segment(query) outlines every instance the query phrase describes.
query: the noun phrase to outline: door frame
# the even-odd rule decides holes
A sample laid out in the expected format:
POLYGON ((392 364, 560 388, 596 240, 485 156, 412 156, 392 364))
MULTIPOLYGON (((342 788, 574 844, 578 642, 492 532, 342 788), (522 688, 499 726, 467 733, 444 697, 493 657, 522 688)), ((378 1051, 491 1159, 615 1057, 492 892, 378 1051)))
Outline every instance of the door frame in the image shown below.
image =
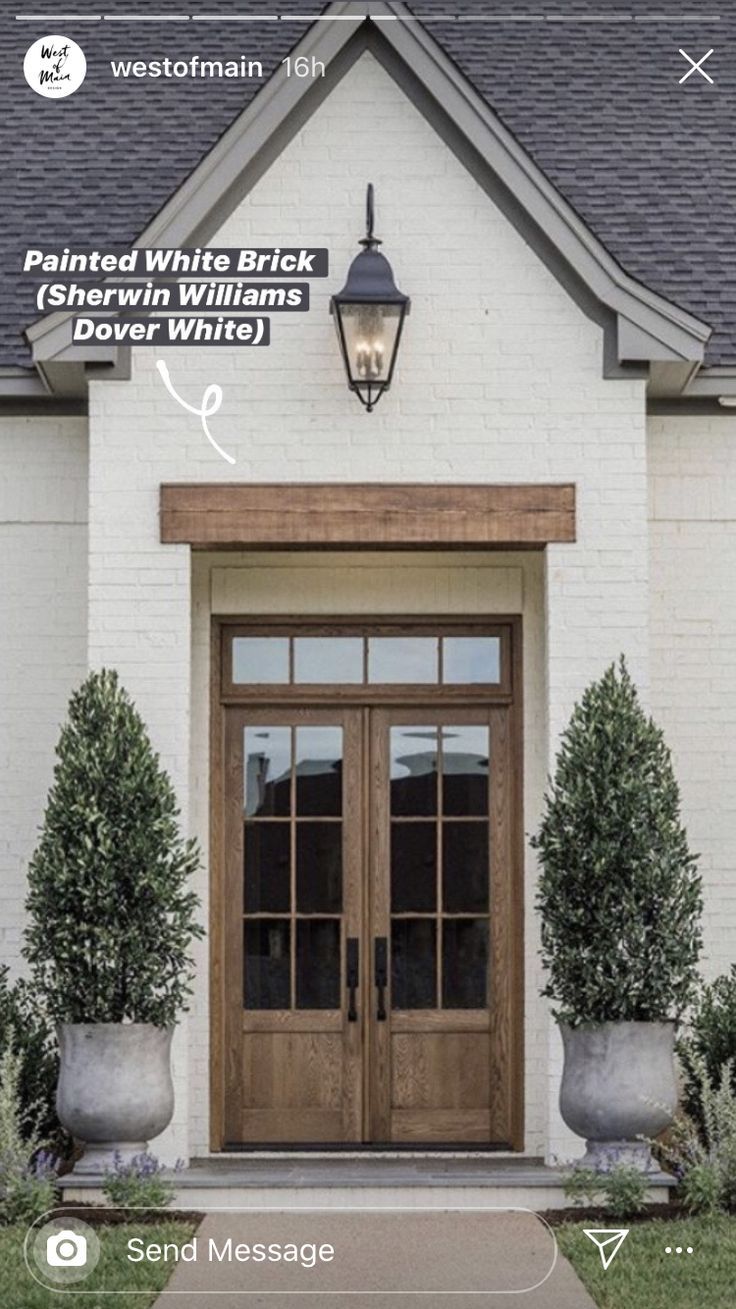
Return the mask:
MULTIPOLYGON (((435 704, 439 707, 494 705, 507 707, 512 765, 509 778, 511 880, 507 909, 509 934, 508 1051, 504 1097, 507 1104, 508 1140, 491 1147, 521 1152, 524 1148, 524 937, 523 744, 523 625, 521 615, 352 615, 212 615, 210 642, 210 824, 209 855, 210 1147, 212 1153, 229 1152, 225 1137, 225 1092, 227 1080, 225 943, 227 926, 227 899, 225 893, 225 806, 227 799, 225 756, 225 722, 227 709, 233 706, 260 708, 332 705, 382 707, 435 704), (371 634, 402 635, 460 630, 464 633, 494 634, 498 628, 502 643, 502 681, 497 686, 465 687, 418 685, 332 687, 328 686, 250 687, 234 686, 225 675, 225 659, 232 635, 294 632, 307 627, 313 635, 328 635, 335 629, 369 629, 371 634)), ((379 1152, 417 1149, 416 1145, 367 1145, 346 1148, 379 1152)), ((489 1150, 487 1145, 466 1144, 444 1148, 458 1151, 489 1150)))

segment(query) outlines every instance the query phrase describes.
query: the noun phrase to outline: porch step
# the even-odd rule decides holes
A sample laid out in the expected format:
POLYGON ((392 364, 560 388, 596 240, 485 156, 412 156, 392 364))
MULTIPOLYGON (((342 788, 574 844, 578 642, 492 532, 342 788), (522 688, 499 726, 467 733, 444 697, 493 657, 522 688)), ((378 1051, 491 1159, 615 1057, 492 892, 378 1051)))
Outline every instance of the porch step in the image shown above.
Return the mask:
MULTIPOLYGON (((193 1161, 187 1169, 172 1176, 176 1186, 174 1207, 199 1211, 234 1208, 254 1210, 364 1208, 525 1208, 536 1212, 565 1207, 564 1171, 533 1160, 433 1156, 402 1158, 348 1157, 337 1155, 330 1158, 290 1157, 207 1158, 193 1161)), ((100 1178, 69 1175, 62 1180, 65 1201, 105 1204, 100 1178)), ((649 1178, 649 1203, 667 1203, 672 1177, 658 1172, 649 1178)))

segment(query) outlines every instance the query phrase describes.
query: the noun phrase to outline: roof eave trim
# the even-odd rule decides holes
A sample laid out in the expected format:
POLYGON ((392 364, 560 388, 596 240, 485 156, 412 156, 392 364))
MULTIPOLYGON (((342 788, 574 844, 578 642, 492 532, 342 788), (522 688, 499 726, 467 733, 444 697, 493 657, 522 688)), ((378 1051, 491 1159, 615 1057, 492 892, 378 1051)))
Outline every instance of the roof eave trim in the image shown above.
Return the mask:
POLYGON ((31 399, 42 398, 48 395, 48 390, 38 372, 30 368, 16 367, 5 367, 0 369, 0 398, 12 398, 31 399))
POLYGON ((724 397, 736 401, 736 365, 716 365, 702 368, 690 384, 687 393, 689 398, 720 399, 724 397))

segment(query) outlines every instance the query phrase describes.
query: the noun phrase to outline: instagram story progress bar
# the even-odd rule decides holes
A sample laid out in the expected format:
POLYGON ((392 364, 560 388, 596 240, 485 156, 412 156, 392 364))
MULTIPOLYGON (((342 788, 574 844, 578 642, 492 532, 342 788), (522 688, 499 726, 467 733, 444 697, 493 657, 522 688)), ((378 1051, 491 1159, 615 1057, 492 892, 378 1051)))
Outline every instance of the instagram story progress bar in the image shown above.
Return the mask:
MULTIPOLYGON (((376 22, 420 22, 426 25, 453 22, 461 23, 564 24, 617 24, 640 23, 686 25, 719 22, 721 17, 719 13, 700 13, 693 8, 676 11, 647 14, 635 12, 617 14, 604 12, 588 14, 542 12, 525 14, 482 12, 466 13, 454 12, 450 5, 442 13, 424 12, 371 12, 371 7, 365 4, 354 11, 338 13, 312 13, 277 12, 268 14, 188 12, 172 14, 109 12, 32 12, 17 12, 16 21, 44 23, 79 22, 157 23, 206 22, 223 24, 240 23, 258 24, 262 23, 361 22, 368 20, 376 22)), ((391 9, 387 3, 382 9, 391 9)))

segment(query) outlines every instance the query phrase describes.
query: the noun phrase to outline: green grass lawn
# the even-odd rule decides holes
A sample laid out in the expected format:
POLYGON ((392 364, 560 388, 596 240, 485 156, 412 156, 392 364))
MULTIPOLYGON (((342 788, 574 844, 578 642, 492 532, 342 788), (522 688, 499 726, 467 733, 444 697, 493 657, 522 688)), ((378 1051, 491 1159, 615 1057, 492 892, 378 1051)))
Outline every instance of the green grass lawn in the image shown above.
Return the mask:
POLYGON ((736 1216, 674 1221, 657 1220, 633 1224, 621 1249, 607 1271, 603 1270, 598 1249, 583 1233, 583 1227, 625 1227, 627 1223, 605 1222, 567 1224, 555 1230, 561 1251, 568 1258, 600 1309, 732 1309, 736 1303, 736 1216), (674 1253, 676 1246, 693 1248, 693 1255, 674 1253), (665 1254, 666 1246, 672 1247, 673 1253, 665 1254))
POLYGON ((127 1224, 96 1229, 101 1243, 101 1259, 89 1283, 79 1282, 79 1290, 94 1288, 99 1291, 146 1289, 140 1295, 100 1297, 77 1295, 70 1289, 61 1295, 46 1289, 33 1280, 27 1271, 23 1255, 23 1243, 27 1229, 23 1227, 0 1228, 0 1296, 4 1309, 77 1309, 97 1309, 103 1306, 123 1306, 127 1309, 149 1309, 173 1271, 175 1264, 144 1262, 138 1265, 125 1260, 125 1248, 130 1236, 141 1236, 148 1242, 181 1242, 189 1240, 194 1230, 193 1224, 171 1220, 157 1225, 127 1224))

